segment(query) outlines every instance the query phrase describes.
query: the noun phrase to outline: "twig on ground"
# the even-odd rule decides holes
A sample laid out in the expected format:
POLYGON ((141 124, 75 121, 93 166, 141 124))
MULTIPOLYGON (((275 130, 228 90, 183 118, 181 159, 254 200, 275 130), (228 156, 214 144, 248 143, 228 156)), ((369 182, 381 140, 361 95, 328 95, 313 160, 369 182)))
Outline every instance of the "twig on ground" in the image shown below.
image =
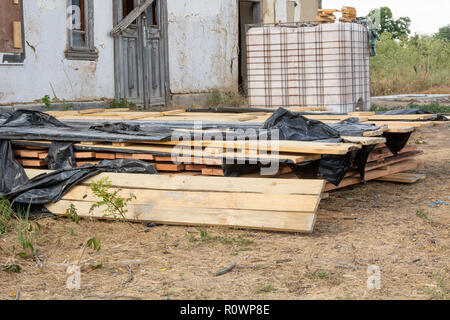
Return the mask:
POLYGON ((232 265, 224 269, 220 270, 215 273, 215 276, 220 276, 230 272, 236 267, 236 263, 233 263, 232 265))

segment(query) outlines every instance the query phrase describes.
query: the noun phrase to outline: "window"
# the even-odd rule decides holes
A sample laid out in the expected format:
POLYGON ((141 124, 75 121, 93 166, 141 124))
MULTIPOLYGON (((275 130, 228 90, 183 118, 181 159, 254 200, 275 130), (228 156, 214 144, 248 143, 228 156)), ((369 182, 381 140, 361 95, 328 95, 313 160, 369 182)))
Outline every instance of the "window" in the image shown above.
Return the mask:
POLYGON ((98 53, 94 46, 94 13, 93 0, 68 0, 68 48, 66 51, 66 58, 76 60, 96 60, 98 57, 98 53))
POLYGON ((22 1, 16 0, 12 0, 10 1, 0 1, 0 64, 19 64, 23 63, 25 57, 24 42, 24 34, 22 8, 22 1))

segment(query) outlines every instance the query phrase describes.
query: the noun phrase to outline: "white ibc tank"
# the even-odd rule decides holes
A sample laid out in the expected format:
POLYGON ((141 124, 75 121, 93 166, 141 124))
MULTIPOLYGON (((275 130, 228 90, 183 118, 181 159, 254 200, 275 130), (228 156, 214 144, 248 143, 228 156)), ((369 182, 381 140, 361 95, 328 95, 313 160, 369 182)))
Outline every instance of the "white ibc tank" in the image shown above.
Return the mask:
POLYGON ((247 34, 248 89, 249 107, 264 107, 268 108, 289 107, 307 107, 324 106, 328 110, 336 112, 345 112, 370 109, 370 82, 368 36, 367 28, 362 25, 353 23, 333 23, 307 27, 287 26, 265 26, 251 27, 247 34))

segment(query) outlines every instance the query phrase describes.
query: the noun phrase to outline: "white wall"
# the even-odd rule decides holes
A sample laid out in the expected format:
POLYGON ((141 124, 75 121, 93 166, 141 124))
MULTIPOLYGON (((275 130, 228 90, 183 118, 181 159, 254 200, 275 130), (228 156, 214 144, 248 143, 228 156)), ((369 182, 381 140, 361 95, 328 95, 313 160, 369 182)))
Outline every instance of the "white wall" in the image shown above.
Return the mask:
POLYGON ((175 94, 208 92, 215 88, 226 90, 236 90, 238 83, 238 12, 236 0, 192 0, 188 1, 168 0, 169 70, 171 91, 175 94))
POLYGON ((0 65, 0 103, 23 102, 31 102, 48 94, 53 98, 53 89, 58 99, 77 100, 99 99, 103 97, 114 98, 114 61, 113 40, 108 34, 112 27, 112 1, 98 0, 94 1, 95 25, 94 33, 95 37, 95 45, 99 52, 98 62, 66 60, 64 54, 67 43, 66 20, 66 0, 34 0, 32 1, 23 1, 24 9, 24 17, 25 39, 29 44, 25 44, 26 58, 22 66, 12 66, 0 65), (34 47, 35 52, 31 49, 30 45, 34 47))

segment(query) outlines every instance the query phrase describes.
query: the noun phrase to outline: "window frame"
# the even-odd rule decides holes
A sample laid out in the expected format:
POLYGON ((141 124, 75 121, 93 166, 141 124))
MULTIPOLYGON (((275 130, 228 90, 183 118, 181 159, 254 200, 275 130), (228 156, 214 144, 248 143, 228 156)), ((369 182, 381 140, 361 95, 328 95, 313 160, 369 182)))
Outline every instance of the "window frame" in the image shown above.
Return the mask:
MULTIPOLYGON (((84 30, 86 46, 81 47, 73 45, 73 34, 74 30, 68 28, 67 33, 67 48, 65 54, 66 59, 73 60, 83 60, 94 61, 98 59, 98 52, 94 44, 94 0, 79 0, 84 2, 84 24, 85 30, 84 30)), ((72 0, 67 0, 67 8, 72 5, 72 0)), ((67 18, 69 19, 69 15, 67 18)))
POLYGON ((6 52, 0 52, 0 66, 12 66, 16 65, 19 66, 23 65, 26 57, 25 42, 26 44, 25 34, 24 21, 24 16, 23 1, 19 1, 21 16, 21 28, 22 48, 22 52, 20 53, 6 52))

